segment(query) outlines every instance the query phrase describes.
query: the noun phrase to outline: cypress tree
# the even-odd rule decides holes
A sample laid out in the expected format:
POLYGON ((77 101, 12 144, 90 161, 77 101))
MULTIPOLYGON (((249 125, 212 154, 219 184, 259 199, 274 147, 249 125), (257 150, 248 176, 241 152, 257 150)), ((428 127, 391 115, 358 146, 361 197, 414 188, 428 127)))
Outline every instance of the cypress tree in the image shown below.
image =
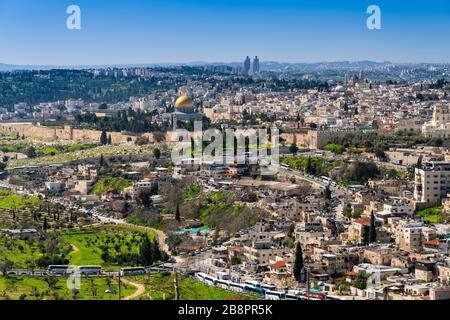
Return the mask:
POLYGON ((108 138, 106 133, 107 132, 103 130, 100 137, 100 144, 105 145, 108 143, 108 138))
POLYGON ((302 272, 304 267, 303 254, 300 242, 297 242, 295 256, 294 268, 293 270, 294 276, 297 282, 301 282, 302 280, 302 272))
POLYGON ((328 201, 330 201, 332 197, 332 192, 329 185, 328 184, 324 192, 325 198, 328 201))
POLYGON ((159 160, 161 156, 161 150, 159 148, 155 148, 153 152, 154 157, 159 160))
POLYGON ((313 168, 312 161, 311 157, 308 157, 306 167, 305 169, 306 173, 311 174, 313 174, 313 168))
POLYGON ((152 243, 152 251, 153 257, 152 255, 153 262, 161 261, 162 257, 159 247, 159 242, 156 240, 155 239, 152 243))
POLYGON ((153 249, 152 245, 147 235, 146 234, 143 240, 143 243, 141 244, 139 256, 140 256, 140 261, 141 265, 145 266, 149 266, 153 264, 154 260, 153 259, 154 256, 153 249))
POLYGON ((103 167, 106 165, 106 162, 102 153, 100 157, 99 164, 102 168, 103 167))
POLYGON ((176 221, 181 222, 181 218, 179 204, 177 204, 175 216, 176 221))
POLYGON ((371 215, 370 223, 369 236, 369 242, 372 243, 376 242, 377 235, 376 234, 376 224, 374 212, 372 210, 371 215))

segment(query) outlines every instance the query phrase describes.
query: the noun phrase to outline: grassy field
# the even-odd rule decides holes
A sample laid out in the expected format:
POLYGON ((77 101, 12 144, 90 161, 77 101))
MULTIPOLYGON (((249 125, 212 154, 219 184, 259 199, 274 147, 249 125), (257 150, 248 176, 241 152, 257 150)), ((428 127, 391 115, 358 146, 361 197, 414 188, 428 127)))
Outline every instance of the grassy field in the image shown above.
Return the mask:
POLYGON ((8 168, 14 168, 24 166, 54 164, 61 164, 93 158, 98 158, 102 155, 106 157, 113 156, 125 156, 129 155, 152 154, 153 149, 160 146, 156 144, 152 144, 140 146, 132 144, 125 144, 121 145, 108 145, 95 147, 83 150, 79 150, 53 155, 44 156, 31 159, 18 160, 10 161, 8 164, 8 168))
POLYGON ((27 197, 7 191, 2 190, 0 193, 0 208, 3 209, 22 209, 31 206, 38 206, 40 202, 39 198, 37 197, 27 197))
MULTIPOLYGON (((0 300, 90 300, 118 300, 118 287, 117 280, 104 278, 91 278, 93 279, 82 278, 80 289, 76 293, 67 287, 66 279, 60 278, 54 279, 54 283, 49 282, 44 278, 20 277, 0 277, 0 300), (111 293, 105 293, 108 289, 111 293)), ((125 297, 135 292, 136 288, 132 286, 122 285, 122 296, 125 297)))
POLYGON ((442 211, 443 207, 433 207, 435 208, 430 208, 422 210, 417 213, 417 217, 420 218, 429 223, 438 223, 441 221, 442 215, 442 211))
POLYGON ((197 197, 201 190, 201 186, 197 185, 194 185, 189 187, 184 190, 183 195, 183 200, 186 202, 190 201, 196 197, 197 197))
POLYGON ((33 265, 33 261, 41 256, 40 249, 39 251, 38 243, 33 243, 23 240, 13 239, 9 237, 5 236, 0 236, 0 264, 4 261, 8 260, 13 262, 15 266, 24 268, 33 265))
MULTIPOLYGON (((73 229, 52 233, 59 241, 49 240, 45 242, 34 240, 22 240, 5 236, 0 236, 0 264, 7 260, 12 262, 14 268, 38 268, 36 260, 44 256, 43 245, 50 247, 56 243, 60 249, 58 255, 68 259, 71 265, 101 265, 106 269, 116 269, 125 266, 133 266, 137 264, 139 250, 144 234, 143 232, 131 227, 121 226, 100 226, 98 227, 90 227, 79 229, 73 229), (107 256, 103 255, 105 251, 109 252, 107 256)), ((155 239, 154 233, 147 233, 151 241, 155 239)))
MULTIPOLYGON (((82 278, 80 289, 75 292, 67 287, 67 280, 63 278, 54 278, 50 280, 47 278, 19 277, 0 277, 0 300, 114 300, 118 300, 118 288, 117 279, 113 278, 82 278)), ((254 300, 255 298, 216 288, 207 286, 193 279, 179 277, 180 300, 254 300)), ((173 274, 156 274, 134 277, 126 277, 130 282, 144 285, 145 291, 143 295, 139 296, 136 300, 171 300, 175 299, 173 280, 173 274)), ((122 283, 121 289, 122 299, 136 292, 137 288, 130 284, 122 283)))
MULTIPOLYGON (((70 244, 75 248, 70 255, 70 264, 75 265, 101 265, 108 269, 116 269, 122 266, 132 266, 136 264, 131 262, 122 265, 120 256, 130 254, 138 254, 140 245, 143 238, 143 233, 132 228, 111 226, 112 227, 93 227, 74 230, 64 231, 60 233, 65 242, 70 244), (107 250, 113 260, 117 258, 118 261, 104 261, 102 254, 107 250)), ((149 234, 150 239, 154 239, 154 234, 149 234)))
POLYGON ((40 156, 42 155, 46 156, 49 155, 53 155, 77 151, 90 149, 96 147, 95 145, 89 144, 72 144, 74 145, 66 146, 49 146, 43 147, 37 150, 36 154, 40 156))
MULTIPOLYGON (((182 278, 179 274, 179 280, 180 300, 248 300, 253 298, 217 288, 207 286, 191 278, 182 278)), ((174 289, 174 279, 173 274, 165 273, 128 278, 131 282, 144 284, 146 290, 144 295, 137 299, 152 300, 172 300, 175 298, 174 289)))
POLYGON ((108 191, 109 190, 113 189, 119 192, 124 191, 122 190, 132 185, 132 181, 126 179, 118 178, 102 178, 95 184, 92 190, 92 194, 100 195, 108 191))

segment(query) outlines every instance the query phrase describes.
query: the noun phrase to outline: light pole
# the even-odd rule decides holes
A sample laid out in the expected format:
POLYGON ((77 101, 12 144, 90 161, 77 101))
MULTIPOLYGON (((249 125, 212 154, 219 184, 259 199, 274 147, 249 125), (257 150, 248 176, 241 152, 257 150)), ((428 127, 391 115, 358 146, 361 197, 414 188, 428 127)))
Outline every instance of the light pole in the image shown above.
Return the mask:
POLYGON ((310 300, 310 269, 308 268, 306 268, 306 273, 307 289, 307 300, 310 300))
POLYGON ((178 281, 177 272, 175 268, 174 269, 174 282, 175 296, 175 300, 178 301, 179 299, 180 294, 179 290, 178 281))
POLYGON ((120 302, 121 299, 121 274, 119 269, 118 274, 118 296, 120 302))

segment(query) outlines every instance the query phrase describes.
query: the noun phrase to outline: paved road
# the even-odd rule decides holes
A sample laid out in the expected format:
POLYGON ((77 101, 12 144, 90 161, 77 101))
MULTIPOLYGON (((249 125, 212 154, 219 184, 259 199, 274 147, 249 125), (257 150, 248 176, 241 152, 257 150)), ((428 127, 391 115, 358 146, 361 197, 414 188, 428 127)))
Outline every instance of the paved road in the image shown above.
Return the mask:
POLYGON ((307 176, 303 173, 299 171, 294 170, 290 170, 280 167, 279 172, 287 177, 294 177, 301 180, 306 181, 323 189, 329 186, 333 199, 337 199, 340 203, 337 205, 332 205, 332 216, 336 217, 342 211, 345 204, 344 201, 345 196, 348 194, 349 190, 344 188, 339 188, 325 182, 318 178, 307 176))
MULTIPOLYGON (((318 178, 315 178, 307 176, 301 172, 299 171, 294 170, 290 170, 280 167, 279 169, 280 173, 287 176, 287 177, 291 177, 293 176, 298 179, 306 181, 312 184, 324 189, 327 187, 328 183, 323 182, 323 181, 318 178)), ((331 185, 330 184, 330 189, 332 192, 334 196, 339 197, 346 195, 348 191, 345 189, 335 187, 331 185)))

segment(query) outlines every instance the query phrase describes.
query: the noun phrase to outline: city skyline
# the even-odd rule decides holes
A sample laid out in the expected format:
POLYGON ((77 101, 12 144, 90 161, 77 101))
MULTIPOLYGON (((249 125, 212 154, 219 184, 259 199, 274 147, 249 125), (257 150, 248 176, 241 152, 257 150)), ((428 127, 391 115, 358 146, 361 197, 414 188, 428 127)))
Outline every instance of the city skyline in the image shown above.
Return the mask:
POLYGON ((431 0, 426 7, 418 1, 397 1, 393 3, 384 0, 375 2, 381 8, 382 30, 369 30, 366 25, 367 9, 374 1, 362 1, 356 4, 348 0, 338 4, 326 0, 299 2, 286 0, 282 1, 249 1, 242 3, 233 0, 211 3, 201 0, 183 1, 128 1, 126 8, 121 2, 109 3, 102 1, 63 1, 27 2, 0 0, 0 34, 4 48, 0 53, 0 63, 19 65, 48 65, 65 66, 181 63, 186 64, 201 61, 207 63, 229 63, 242 61, 245 56, 262 56, 262 61, 274 61, 288 63, 302 63, 348 61, 391 61, 395 63, 449 63, 450 42, 447 31, 450 26, 450 4, 441 0, 431 0), (81 30, 70 30, 66 29, 67 6, 77 4, 81 9, 81 30))

